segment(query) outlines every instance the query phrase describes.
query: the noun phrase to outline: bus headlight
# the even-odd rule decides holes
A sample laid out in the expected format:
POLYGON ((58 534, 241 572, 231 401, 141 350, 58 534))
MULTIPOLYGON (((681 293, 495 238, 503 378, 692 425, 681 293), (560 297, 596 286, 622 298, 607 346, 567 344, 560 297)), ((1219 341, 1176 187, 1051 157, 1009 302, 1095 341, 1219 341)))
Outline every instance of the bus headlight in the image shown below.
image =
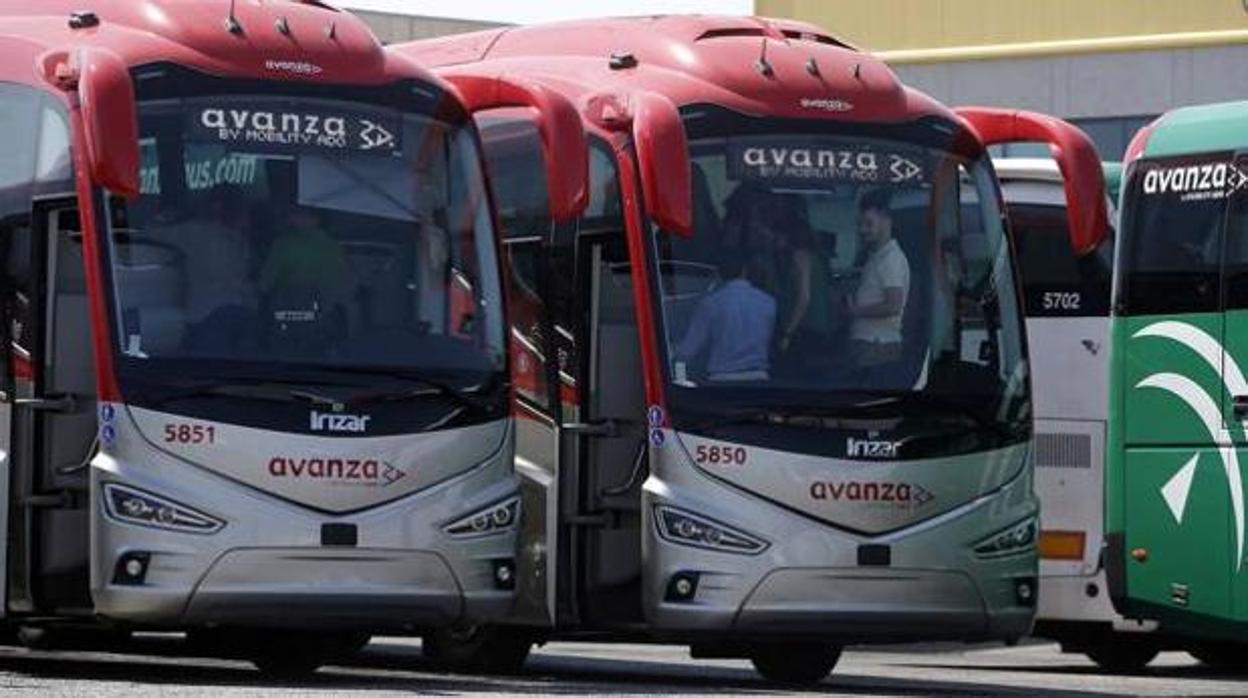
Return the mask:
POLYGON ((513 528, 519 515, 520 502, 519 497, 514 497, 473 513, 444 526, 443 531, 454 538, 468 538, 494 534, 513 528))
POLYGON ((769 544, 761 539, 726 525, 686 511, 667 506, 655 507, 657 531, 663 539, 673 543, 723 552, 746 554, 756 554, 766 549, 769 544))
POLYGON ((126 523, 181 532, 205 534, 213 534, 225 526, 224 521, 184 505, 144 491, 114 483, 107 483, 102 487, 107 513, 113 519, 126 523))
POLYGON ((978 556, 988 558, 999 557, 1027 552, 1034 551, 1036 546, 1038 524, 1037 517, 1033 516, 1023 521, 983 539, 974 546, 974 551, 978 556))

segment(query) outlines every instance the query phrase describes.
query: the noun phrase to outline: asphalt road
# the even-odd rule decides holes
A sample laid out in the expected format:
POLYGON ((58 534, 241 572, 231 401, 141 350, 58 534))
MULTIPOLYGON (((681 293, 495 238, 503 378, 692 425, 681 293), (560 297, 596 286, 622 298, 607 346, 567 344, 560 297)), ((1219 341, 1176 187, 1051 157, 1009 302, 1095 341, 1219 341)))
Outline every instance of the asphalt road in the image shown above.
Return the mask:
MULTIPOLYGON (((385 638, 373 642, 351 666, 327 667, 308 679, 294 682, 267 679, 243 662, 195 658, 181 655, 181 642, 166 638, 144 638, 132 644, 128 653, 96 652, 46 652, 0 646, 0 693, 76 696, 211 696, 217 698, 290 695, 373 696, 392 694, 586 694, 774 695, 788 692, 758 679, 746 661, 691 661, 683 647, 554 643, 536 651, 522 675, 507 677, 463 676, 438 672, 421 658, 417 641, 385 638)), ((811 691, 831 695, 1028 695, 1088 696, 1111 695, 1248 695, 1248 672, 1243 678, 1209 671, 1182 652, 1164 653, 1140 676, 1104 675, 1082 656, 1060 654, 1054 645, 1036 644, 1010 648, 917 647, 847 651, 832 677, 811 691)))

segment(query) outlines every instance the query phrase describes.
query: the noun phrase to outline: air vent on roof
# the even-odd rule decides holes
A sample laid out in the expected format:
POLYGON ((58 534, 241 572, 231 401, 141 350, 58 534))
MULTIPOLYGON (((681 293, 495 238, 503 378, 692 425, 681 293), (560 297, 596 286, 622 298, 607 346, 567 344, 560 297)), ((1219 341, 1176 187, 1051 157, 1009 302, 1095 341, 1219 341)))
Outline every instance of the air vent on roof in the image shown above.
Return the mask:
POLYGON ((810 41, 852 50, 853 47, 838 40, 833 37, 826 35, 809 32, 805 32, 793 30, 783 30, 783 35, 790 40, 805 41, 810 41))
POLYGON ((302 4, 311 6, 336 13, 341 11, 336 7, 320 0, 295 0, 298 4, 302 4))
POLYGON ((710 29, 706 31, 695 40, 697 41, 720 38, 735 37, 756 37, 765 35, 763 29, 759 27, 735 27, 729 28, 710 29))
MULTIPOLYGON (((737 37, 761 37, 768 33, 761 27, 727 27, 707 30, 695 40, 700 41, 720 38, 737 37)), ((786 29, 781 32, 785 38, 794 41, 808 41, 853 50, 853 47, 831 36, 817 33, 786 29)))

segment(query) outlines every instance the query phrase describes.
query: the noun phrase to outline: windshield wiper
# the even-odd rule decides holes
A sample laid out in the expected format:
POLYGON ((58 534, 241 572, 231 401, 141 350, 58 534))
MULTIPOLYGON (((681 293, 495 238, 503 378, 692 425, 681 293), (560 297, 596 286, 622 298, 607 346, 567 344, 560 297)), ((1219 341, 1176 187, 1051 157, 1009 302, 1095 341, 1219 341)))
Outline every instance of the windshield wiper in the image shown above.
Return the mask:
POLYGON ((857 403, 852 407, 868 410, 888 405, 900 405, 915 410, 929 409, 942 414, 953 414, 969 419, 978 427, 988 430, 1006 440, 1011 440, 1017 437, 1017 431, 973 408, 948 398, 923 392, 910 391, 868 390, 848 390, 837 393, 864 398, 862 402, 857 403))
POLYGON ((481 389, 480 385, 461 389, 438 380, 399 371, 375 370, 363 368, 347 368, 338 370, 354 374, 386 376, 406 383, 419 385, 419 387, 359 394, 340 401, 347 404, 362 404, 403 401, 435 396, 440 396, 450 398, 460 405, 476 412, 491 412, 491 407, 477 396, 481 389))
POLYGON ((294 392, 279 388, 282 384, 269 381, 253 381, 245 379, 224 379, 220 380, 207 381, 180 389, 164 396, 154 402, 154 406, 159 407, 175 401, 199 397, 227 397, 282 402, 290 402, 294 392))
POLYGON ((831 408, 823 407, 789 407, 783 408, 769 407, 729 412, 708 418, 692 425, 694 430, 703 430, 717 427, 747 425, 759 425, 782 426, 805 428, 826 428, 825 420, 838 420, 863 416, 861 411, 853 406, 831 408))

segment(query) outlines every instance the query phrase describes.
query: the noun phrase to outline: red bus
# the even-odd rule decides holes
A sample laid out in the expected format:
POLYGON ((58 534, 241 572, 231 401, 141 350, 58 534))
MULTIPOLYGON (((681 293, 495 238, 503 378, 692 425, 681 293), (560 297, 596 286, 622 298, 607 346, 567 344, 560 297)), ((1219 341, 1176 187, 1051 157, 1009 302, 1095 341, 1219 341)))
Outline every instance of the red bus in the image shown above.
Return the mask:
MULTIPOLYGON (((1099 175, 1099 162, 1073 126, 1031 114, 969 112, 973 123, 904 84, 881 62, 809 23, 748 17, 676 16, 592 21, 502 29, 404 45, 397 48, 460 84, 512 75, 558 92, 576 104, 589 137, 590 199, 584 214, 568 224, 549 220, 540 164, 540 133, 522 109, 479 114, 504 232, 516 377, 517 459, 524 513, 518 574, 519 598, 507 626, 465 625, 425 638, 433 656, 486 669, 520 663, 534 640, 550 638, 641 638, 690 644, 696 657, 748 657, 765 677, 814 682, 829 673, 846 643, 935 639, 1014 639, 1029 633, 1035 606, 1037 502, 1032 490, 1030 382, 1021 306, 997 180, 978 128, 992 140, 1039 137, 1057 144, 1064 169, 1075 179, 1099 175)), ((1076 185, 1069 210, 1092 212, 1076 185)))
POLYGON ((0 618, 36 632, 73 625, 184 630, 250 657, 264 670, 307 671, 379 631, 412 633, 469 620, 500 620, 513 604, 519 491, 514 468, 504 297, 493 210, 472 109, 531 105, 551 169, 550 216, 572 219, 586 200, 584 134, 570 102, 545 90, 502 78, 463 92, 383 47, 359 19, 318 2, 158 2, 153 0, 39 1, 0 8, 0 451, 0 540, 0 618))

